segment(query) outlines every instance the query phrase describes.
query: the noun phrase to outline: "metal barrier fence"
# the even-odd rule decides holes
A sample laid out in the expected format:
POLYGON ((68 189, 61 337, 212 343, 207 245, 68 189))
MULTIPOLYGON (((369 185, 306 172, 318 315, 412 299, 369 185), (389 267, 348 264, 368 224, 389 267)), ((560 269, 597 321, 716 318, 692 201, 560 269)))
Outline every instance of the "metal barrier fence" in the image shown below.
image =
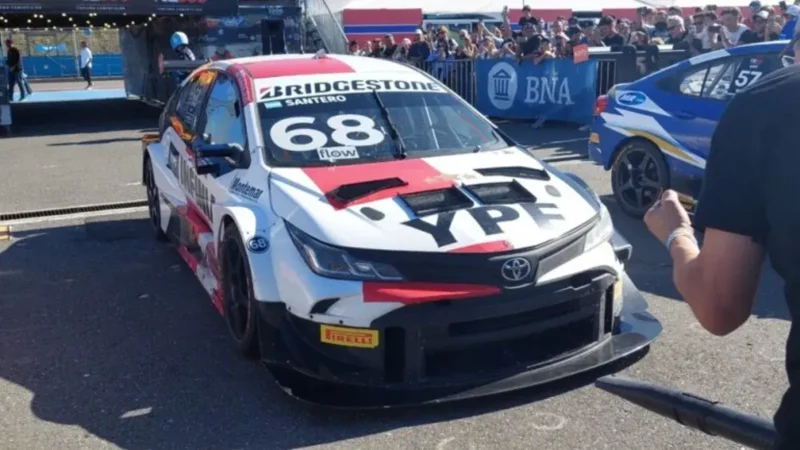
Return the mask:
POLYGON ((80 51, 80 42, 85 41, 94 54, 121 54, 118 29, 100 28, 92 29, 64 29, 56 30, 46 29, 24 30, 0 30, 2 41, 9 38, 15 42, 15 46, 22 52, 23 56, 77 56, 80 51))
POLYGON ((608 48, 590 48, 590 59, 597 61, 597 95, 605 95, 610 88, 616 84, 634 81, 648 74, 669 66, 691 56, 687 50, 673 50, 671 46, 648 46, 640 50, 630 47, 625 48, 621 51, 610 52, 608 48))
POLYGON ((449 60, 447 61, 432 61, 434 62, 423 61, 412 64, 416 67, 428 73, 446 85, 457 94, 471 104, 475 104, 477 88, 474 67, 474 61, 470 60, 449 60))
MULTIPOLYGON (((689 53, 683 50, 674 50, 670 47, 661 48, 654 47, 641 51, 626 49, 625 51, 613 52, 606 50, 598 52, 590 51, 590 59, 597 61, 596 95, 605 95, 611 87, 618 83, 631 82, 648 74, 687 58, 689 53)), ((441 81, 456 93, 471 104, 475 105, 477 86, 473 60, 447 60, 430 62, 426 61, 411 63, 416 67, 430 74, 441 81)))
POLYGON ((11 38, 22 54, 25 71, 29 78, 58 78, 79 76, 79 63, 80 43, 85 41, 93 54, 93 76, 102 77, 117 77, 122 75, 122 61, 119 34, 119 29, 96 28, 92 29, 68 29, 0 30, 0 42, 11 38))
POLYGON ((325 0, 304 0, 305 15, 312 23, 329 53, 342 54, 346 54, 348 49, 347 37, 339 21, 325 0))

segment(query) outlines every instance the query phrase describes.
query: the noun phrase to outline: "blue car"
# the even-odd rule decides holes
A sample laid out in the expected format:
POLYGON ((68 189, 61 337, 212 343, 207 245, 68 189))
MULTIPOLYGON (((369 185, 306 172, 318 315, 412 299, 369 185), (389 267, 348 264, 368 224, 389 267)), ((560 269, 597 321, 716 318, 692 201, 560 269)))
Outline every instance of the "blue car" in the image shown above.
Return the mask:
POLYGON ((703 54, 680 62, 631 83, 617 84, 607 94, 597 99, 589 142, 589 157, 611 172, 613 193, 620 207, 631 216, 642 217, 664 189, 671 188, 681 193, 687 204, 691 204, 699 193, 710 148, 710 141, 717 123, 732 96, 768 73, 788 64, 782 54, 789 41, 775 41, 752 44, 703 54))

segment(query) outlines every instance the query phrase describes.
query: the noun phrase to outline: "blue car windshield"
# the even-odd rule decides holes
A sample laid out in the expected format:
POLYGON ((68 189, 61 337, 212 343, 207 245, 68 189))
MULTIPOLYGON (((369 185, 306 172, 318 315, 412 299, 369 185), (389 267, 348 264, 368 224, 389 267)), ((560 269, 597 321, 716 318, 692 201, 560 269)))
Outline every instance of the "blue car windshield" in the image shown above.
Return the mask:
POLYGON ((407 158, 418 158, 504 148, 510 145, 495 129, 493 125, 452 94, 444 90, 424 92, 375 91, 370 90, 329 95, 318 95, 281 100, 261 101, 258 106, 262 130, 265 141, 265 156, 272 166, 295 167, 353 164, 390 160, 398 157, 400 146, 404 149, 407 158), (393 137, 392 126, 398 136, 393 137))

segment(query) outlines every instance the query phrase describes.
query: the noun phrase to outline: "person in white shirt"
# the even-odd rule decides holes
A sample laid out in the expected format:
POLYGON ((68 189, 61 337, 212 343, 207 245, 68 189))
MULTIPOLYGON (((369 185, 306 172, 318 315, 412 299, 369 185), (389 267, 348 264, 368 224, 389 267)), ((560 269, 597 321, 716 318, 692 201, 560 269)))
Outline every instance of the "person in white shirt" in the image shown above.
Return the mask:
POLYGON ((92 87, 91 71, 93 58, 92 53, 85 41, 82 41, 80 45, 81 49, 79 59, 81 74, 82 76, 87 83, 86 89, 91 89, 92 87))
POLYGON ((747 26, 741 23, 741 13, 739 9, 734 7, 723 8, 721 15, 723 25, 722 32, 720 35, 723 47, 726 48, 733 47, 739 45, 739 41, 743 33, 751 31, 747 26))

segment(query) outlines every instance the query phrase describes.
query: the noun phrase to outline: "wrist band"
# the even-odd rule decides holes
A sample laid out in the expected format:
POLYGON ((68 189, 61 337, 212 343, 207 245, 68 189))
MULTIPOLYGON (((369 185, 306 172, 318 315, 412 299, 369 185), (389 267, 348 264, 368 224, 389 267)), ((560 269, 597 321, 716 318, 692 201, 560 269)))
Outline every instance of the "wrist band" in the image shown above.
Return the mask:
POLYGON ((665 242, 665 245, 668 250, 671 250, 671 246, 673 242, 677 237, 684 236, 690 239, 697 245, 697 241, 694 235, 693 231, 682 228, 679 228, 670 233, 665 242))

